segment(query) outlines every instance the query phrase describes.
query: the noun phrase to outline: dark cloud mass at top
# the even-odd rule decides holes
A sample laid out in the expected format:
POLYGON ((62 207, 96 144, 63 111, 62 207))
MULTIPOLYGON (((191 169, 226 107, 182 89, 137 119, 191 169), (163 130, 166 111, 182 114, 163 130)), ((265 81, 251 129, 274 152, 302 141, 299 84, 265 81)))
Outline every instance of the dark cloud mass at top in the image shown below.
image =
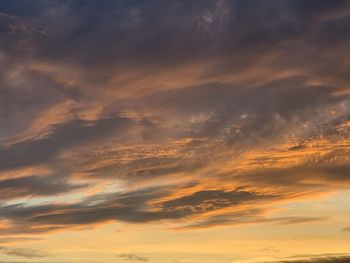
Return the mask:
MULTIPOLYGON (((0 223, 0 234, 7 238, 22 234, 41 234, 82 228, 110 222, 121 222, 142 224, 158 222, 172 223, 171 229, 194 229, 225 225, 268 223, 287 225, 327 221, 332 215, 310 216, 296 213, 279 216, 270 215, 273 208, 291 201, 317 197, 350 188, 350 88, 349 84, 350 2, 338 0, 282 0, 278 1, 232 0, 148 0, 15 0, 0 0, 0 223)), ((132 254, 120 254, 122 258, 135 261, 148 261, 132 254)), ((337 259, 305 262, 348 262, 343 258, 337 259)))

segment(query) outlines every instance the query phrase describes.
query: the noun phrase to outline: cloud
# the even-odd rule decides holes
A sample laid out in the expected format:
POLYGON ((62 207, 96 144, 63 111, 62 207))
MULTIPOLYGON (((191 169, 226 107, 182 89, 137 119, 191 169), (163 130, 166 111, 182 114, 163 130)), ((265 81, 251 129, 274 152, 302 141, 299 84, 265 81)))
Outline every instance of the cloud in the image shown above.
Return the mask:
POLYGON ((34 237, 3 237, 5 238, 1 238, 0 241, 1 244, 10 243, 14 243, 24 241, 38 241, 43 240, 42 238, 34 237))
POLYGON ((341 229, 341 231, 346 232, 350 232, 350 227, 345 227, 341 229))
POLYGON ((23 257, 28 259, 37 258, 42 258, 47 256, 40 251, 34 249, 28 248, 15 248, 5 247, 1 247, 0 249, 0 253, 4 254, 5 255, 19 257, 23 257))
POLYGON ((20 0, 0 3, 0 31, 2 43, 0 55, 0 190, 1 205, 0 216, 10 224, 0 228, 2 234, 36 234, 102 224, 112 221, 146 224, 150 222, 171 221, 176 229, 196 228, 253 223, 270 223, 284 225, 321 222, 333 218, 328 215, 309 216, 287 215, 272 216, 269 212, 276 204, 282 205, 293 200, 312 197, 349 188, 349 161, 350 109, 348 64, 350 7, 347 1, 262 1, 226 0, 208 1, 177 0, 167 3, 158 0, 144 1, 58 1, 36 1, 35 5, 20 0), (48 199, 38 203, 34 198, 41 198, 65 194, 65 201, 48 199), (19 170, 45 168, 45 174, 28 173, 23 175, 19 170), (107 190, 110 184, 118 184, 119 189, 107 190))
POLYGON ((246 207, 243 211, 219 214, 214 216, 209 217, 201 221, 193 222, 191 224, 179 226, 174 228, 180 230, 197 230, 214 227, 225 226, 236 226, 248 224, 255 224, 270 223, 282 225, 289 225, 309 223, 315 223, 325 221, 330 219, 326 217, 288 217, 283 217, 277 218, 264 216, 265 211, 261 209, 247 209, 246 207))
POLYGON ((228 191, 228 192, 217 190, 206 190, 202 191, 196 192, 189 196, 185 196, 175 199, 167 201, 162 204, 163 208, 169 210, 177 209, 178 207, 183 208, 188 207, 195 211, 197 210, 202 211, 217 209, 227 206, 234 206, 249 201, 258 201, 260 200, 277 198, 277 196, 261 195, 249 192, 243 191, 228 191))
MULTIPOLYGON (((258 194, 240 190, 231 192, 217 191, 203 191, 195 193, 193 195, 169 200, 171 196, 170 186, 167 188, 161 187, 145 189, 132 192, 105 194, 98 194, 87 198, 79 202, 71 204, 53 204, 30 206, 24 204, 4 205, 1 208, 0 216, 12 222, 13 227, 1 229, 0 231, 4 233, 30 233, 43 232, 96 224, 112 220, 133 223, 144 223, 165 220, 173 220, 187 218, 204 214, 208 212, 220 211, 222 209, 227 207, 240 209, 241 204, 244 208, 242 211, 231 214, 230 222, 243 223, 246 221, 258 222, 254 215, 259 211, 252 210, 252 215, 247 211, 245 205, 261 202, 271 201, 275 196, 258 194), (168 199, 167 201, 160 201, 165 198, 168 199), (154 205, 149 204, 156 201, 154 205)), ((283 220, 287 223, 292 220, 296 221, 298 219, 292 218, 286 219, 279 219, 275 221, 283 220)), ((210 219, 210 225, 214 222, 225 222, 210 219)), ((259 218, 263 221, 268 219, 259 218)))
POLYGON ((65 193, 79 189, 87 186, 87 184, 70 184, 54 176, 29 176, 19 178, 0 180, 0 199, 7 199, 24 197, 29 196, 41 196, 56 195, 61 193, 65 193))
POLYGON ((99 120, 96 122, 85 121, 79 120, 75 120, 67 124, 59 125, 55 128, 53 134, 48 137, 36 140, 25 141, 12 145, 8 148, 0 150, 0 160, 1 162, 0 169, 7 169, 41 163, 47 161, 55 157, 57 153, 65 149, 65 147, 71 147, 77 144, 98 138, 101 136, 107 136, 108 134, 118 132, 120 128, 124 126, 127 122, 127 120, 117 117, 112 118, 107 118, 99 120))
POLYGON ((134 254, 126 253, 120 253, 122 254, 117 254, 118 257, 125 260, 129 261, 144 262, 148 262, 148 258, 146 257, 139 256, 134 254))
POLYGON ((341 254, 339 256, 335 255, 325 256, 318 256, 301 259, 293 260, 278 261, 278 262, 285 263, 289 262, 294 263, 344 263, 349 262, 350 258, 349 256, 345 256, 341 254))

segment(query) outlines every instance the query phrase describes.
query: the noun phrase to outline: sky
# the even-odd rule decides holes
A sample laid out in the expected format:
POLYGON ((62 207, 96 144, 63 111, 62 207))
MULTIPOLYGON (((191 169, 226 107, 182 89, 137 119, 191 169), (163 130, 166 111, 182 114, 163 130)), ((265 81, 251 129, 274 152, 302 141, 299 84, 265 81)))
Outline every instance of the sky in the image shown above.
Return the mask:
POLYGON ((0 263, 287 263, 345 263, 350 261, 350 1, 343 0, 0 0, 0 263))

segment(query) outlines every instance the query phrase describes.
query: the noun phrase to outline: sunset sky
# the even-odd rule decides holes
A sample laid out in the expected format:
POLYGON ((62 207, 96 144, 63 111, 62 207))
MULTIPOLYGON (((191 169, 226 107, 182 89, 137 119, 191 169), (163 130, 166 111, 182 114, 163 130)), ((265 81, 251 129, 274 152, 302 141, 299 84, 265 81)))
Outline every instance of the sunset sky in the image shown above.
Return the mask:
POLYGON ((350 0, 0 0, 0 263, 271 263, 275 262, 310 263, 350 263, 350 0))

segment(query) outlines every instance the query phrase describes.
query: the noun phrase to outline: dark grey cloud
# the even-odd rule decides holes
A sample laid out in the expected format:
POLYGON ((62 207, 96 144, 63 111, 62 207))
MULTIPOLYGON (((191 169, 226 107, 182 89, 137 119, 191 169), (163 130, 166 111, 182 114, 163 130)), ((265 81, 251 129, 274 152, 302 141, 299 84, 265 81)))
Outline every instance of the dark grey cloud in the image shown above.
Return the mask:
MULTIPOLYGON (((334 41, 338 36, 319 33, 319 25, 314 22, 320 16, 334 15, 336 19, 337 13, 349 8, 347 3, 335 1, 330 4, 323 1, 311 1, 307 4, 297 1, 254 1, 250 3, 243 1, 200 1, 202 2, 180 0, 167 2, 157 0, 149 1, 117 1, 105 0, 98 3, 94 1, 62 1, 58 0, 49 2, 37 1, 33 5, 25 1, 18 1, 14 4, 8 3, 2 3, 0 9, 4 14, 20 17, 29 22, 47 27, 48 35, 45 40, 27 30, 27 35, 20 34, 16 36, 10 35, 13 40, 26 39, 33 44, 34 54, 46 59, 55 59, 86 66, 93 64, 102 65, 111 64, 119 68, 128 64, 145 65, 150 60, 156 65, 176 65, 205 57, 211 57, 227 55, 235 56, 243 52, 259 55, 261 51, 270 51, 294 41, 296 42, 302 37, 309 39, 315 44, 319 42, 334 41)), ((340 21, 343 26, 348 21, 340 21)))
MULTIPOLYGON (((27 206, 22 204, 2 206, 0 216, 12 221, 17 228, 2 231, 5 233, 18 233, 16 232, 30 233, 47 232, 64 228, 99 223, 111 220, 122 221, 132 223, 143 223, 162 220, 172 220, 188 218, 195 215, 200 215, 207 212, 219 210, 226 207, 231 207, 238 206, 242 204, 256 204, 257 202, 272 201, 278 196, 259 194, 241 190, 227 192, 218 190, 197 192, 191 195, 162 202, 156 208, 147 204, 148 203, 166 197, 171 193, 169 188, 166 192, 163 187, 156 189, 145 189, 141 191, 129 192, 121 194, 100 194, 86 199, 80 203, 69 205, 49 205, 27 206), (40 226, 39 230, 34 226, 40 226)), ((246 208, 242 211, 234 212, 227 212, 207 218, 205 220, 196 222, 178 227, 177 229, 194 229, 210 227, 222 225, 235 225, 257 223, 275 223, 284 225, 308 223, 323 221, 329 219, 326 217, 298 217, 266 218, 263 214, 264 210, 255 208, 246 208)))
POLYGON ((0 199, 10 199, 23 197, 30 196, 41 196, 56 195, 61 193, 65 193, 82 188, 88 186, 88 184, 71 184, 65 180, 65 178, 52 175, 50 176, 31 176, 19 178, 0 180, 0 199))
MULTIPOLYGON (((149 72, 149 60, 153 65, 173 63, 179 66, 186 61, 202 60, 207 56, 221 59, 221 69, 211 69, 210 74, 231 73, 238 73, 244 61, 254 68, 254 63, 264 54, 278 50, 286 51, 269 66, 287 69, 293 69, 305 66, 308 70, 303 77, 294 77, 290 80, 284 79, 256 89, 239 89, 234 86, 212 83, 202 87, 160 95, 155 108, 163 106, 173 108, 178 112, 185 110, 192 112, 214 111, 218 120, 211 120, 202 127, 196 127, 196 133, 215 133, 227 124, 229 116, 248 113, 260 113, 243 129, 263 131, 263 136, 274 136, 274 130, 266 129, 274 123, 273 114, 281 114, 286 122, 303 109, 318 106, 329 102, 332 92, 338 87, 310 87, 303 84, 309 77, 329 74, 334 76, 342 73, 334 71, 333 62, 325 58, 328 63, 319 63, 319 47, 315 53, 306 51, 308 44, 297 45, 293 42, 304 38, 309 39, 309 32, 305 32, 308 26, 318 32, 318 26, 313 22, 319 14, 335 14, 349 7, 346 3, 337 1, 331 4, 317 1, 310 4, 289 1, 269 2, 254 1, 248 4, 243 1, 202 1, 200 4, 194 1, 173 1, 172 2, 150 1, 104 1, 98 4, 93 1, 51 1, 47 3, 39 1, 34 5, 19 1, 15 4, 4 4, 1 8, 7 16, 23 17, 23 19, 44 22, 53 31, 47 42, 35 37, 28 37, 33 44, 34 56, 46 60, 62 60, 70 65, 76 62, 86 78, 101 86, 109 77, 114 76, 117 69, 129 63, 134 67, 142 67, 147 62, 147 69, 141 69, 149 72), (209 38, 206 31, 212 27, 212 31, 224 32, 209 38), (86 69, 92 65, 96 71, 101 68, 102 74, 86 69), (327 70, 319 69, 319 65, 325 65, 327 70), (223 18, 216 14, 224 14, 227 18, 223 18), (216 30, 219 25, 223 30, 216 30)), ((335 38, 321 34, 310 40, 314 46, 324 39, 328 41, 335 38)), ((228 135, 227 141, 231 142, 243 139, 233 132, 228 135)), ((147 103, 152 104, 152 99, 147 98, 147 103)), ((340 25, 346 25, 345 21, 339 21, 340 25)), ((17 36, 21 41, 24 36, 17 36)), ((247 136, 250 141, 253 136, 247 136)))
MULTIPOLYGON (((298 126, 301 136, 308 137, 323 132, 324 126, 329 125, 330 119, 326 117, 321 120, 311 117, 319 114, 323 111, 327 114, 325 108, 348 102, 348 96, 333 97, 333 88, 322 86, 304 86, 303 81, 295 78, 289 78, 276 81, 257 87, 246 87, 217 83, 213 83, 158 93, 146 98, 145 101, 151 102, 154 108, 186 118, 203 113, 212 116, 200 124, 194 124, 188 132, 192 136, 215 138, 221 135, 225 136, 228 146, 238 142, 254 144, 281 136, 285 136, 291 128, 291 124, 298 126), (304 124, 308 125, 308 129, 302 129, 304 124), (226 130, 225 135, 221 133, 226 130)), ((339 117, 347 120, 347 115, 339 117)))
POLYGON ((120 194, 103 194, 88 198, 80 203, 72 204, 53 204, 33 206, 27 206, 24 204, 19 204, 4 206, 0 216, 19 223, 18 227, 25 226, 21 231, 27 231, 31 232, 30 228, 37 225, 44 226, 43 231, 51 230, 65 226, 83 225, 103 222, 107 220, 118 220, 137 223, 154 221, 164 219, 179 218, 187 215, 183 212, 170 212, 164 211, 156 212, 148 211, 146 202, 164 195, 164 190, 156 189, 145 189, 145 190, 120 194))
MULTIPOLYGON (((349 43, 350 7, 348 1, 300 0, 262 1, 228 0, 212 1, 178 0, 172 1, 66 0, 0 1, 0 170, 12 170, 29 166, 43 165, 53 170, 52 176, 9 178, 0 181, 0 197, 7 198, 30 196, 44 196, 72 191, 84 186, 72 184, 72 175, 83 174, 87 178, 103 182, 117 178, 130 182, 153 179, 181 173, 191 174, 203 172, 203 178, 211 177, 217 185, 217 190, 198 190, 187 195, 170 198, 181 186, 170 189, 162 187, 115 194, 96 195, 74 204, 62 204, 30 205, 26 203, 1 206, 0 217, 10 220, 14 225, 14 229, 0 230, 4 233, 42 233, 67 227, 92 224, 113 220, 141 223, 163 220, 183 219, 228 207, 287 199, 291 193, 296 194, 349 182, 349 166, 347 161, 339 163, 338 159, 349 154, 345 149, 334 149, 321 158, 315 154, 304 163, 294 167, 280 168, 263 167, 255 171, 207 172, 200 171, 215 163, 227 162, 219 153, 235 156, 252 149, 273 147, 277 143, 298 139, 299 144, 288 148, 287 153, 308 150, 307 140, 322 138, 332 143, 333 137, 349 139, 349 128, 337 128, 349 120, 350 108, 348 91, 349 69, 348 57, 349 43), (73 116, 64 122, 52 123, 48 119, 49 132, 43 136, 8 143, 17 134, 27 130, 30 125, 52 107, 68 101, 76 106, 68 112, 73 116), (85 152, 94 153, 96 146, 120 144, 132 148, 133 144, 149 145, 155 143, 163 144, 193 139, 184 149, 175 149, 176 154, 157 155, 165 149, 140 151, 136 146, 127 157, 118 149, 111 154, 106 152, 92 162, 84 152, 73 152, 80 146, 85 146, 85 152), (220 188, 220 183, 229 181, 237 184, 276 188, 276 194, 263 194, 242 189, 229 191, 220 188), (104 110, 94 121, 78 118, 79 107, 98 103, 104 110), (204 67, 200 73, 180 72, 170 80, 163 76, 190 65, 204 67), (194 79, 167 89, 167 84, 188 75, 194 79), (121 117, 123 110, 136 111, 138 118, 121 117), (61 152, 72 152, 79 161, 61 157, 61 152)), ((273 222, 283 224, 303 223, 324 220, 325 218, 290 217, 265 219, 258 207, 225 215, 219 215, 196 222, 188 223, 190 227, 253 222, 273 222)), ((251 160, 254 165, 265 165, 266 159, 251 160)), ((272 155, 269 160, 276 161, 272 155)))
POLYGON ((106 178, 115 177, 128 180, 153 178, 170 174, 181 172, 192 172, 205 165, 204 160, 190 160, 183 157, 186 156, 185 150, 181 156, 155 156, 149 157, 143 156, 140 152, 140 157, 123 164, 117 162, 120 151, 114 151, 110 152, 107 150, 106 152, 96 158, 91 159, 91 163, 97 162, 105 158, 115 159, 116 163, 109 164, 101 167, 85 170, 90 174, 91 177, 104 177, 106 178))
POLYGON ((273 200, 274 198, 278 198, 278 196, 270 195, 262 195, 242 190, 233 191, 211 190, 205 190, 196 192, 191 195, 182 197, 168 201, 167 201, 162 204, 165 209, 170 210, 181 208, 190 208, 195 211, 206 211, 213 210, 221 208, 228 206, 234 206, 244 202, 257 201, 266 199, 273 200))
POLYGON ((1 142, 24 130, 37 118, 51 107, 62 102, 69 99, 69 94, 65 92, 63 87, 52 78, 44 74, 30 70, 25 69, 20 58, 14 58, 15 54, 8 55, 1 52, 0 67, 1 70, 0 75, 0 120, 2 124, 0 130, 0 138, 1 142))
MULTIPOLYGON (((10 231, 19 231, 31 233, 36 231, 36 226, 42 226, 38 230, 44 232, 59 229, 63 227, 71 227, 82 225, 94 224, 111 220, 121 221, 133 223, 143 223, 162 220, 170 220, 181 219, 230 206, 237 206, 243 204, 273 200, 275 196, 253 193, 246 191, 234 191, 230 192, 220 191, 205 191, 194 193, 193 195, 162 202, 154 207, 148 203, 168 196, 172 193, 170 188, 159 187, 140 190, 140 191, 111 194, 100 194, 87 198, 79 203, 71 204, 53 204, 30 206, 23 204, 5 205, 1 206, 0 217, 10 220, 16 227, 11 230, 3 230, 3 232, 10 231)), ((230 216, 235 216, 236 220, 250 216, 249 212, 245 211, 230 216)), ((253 215, 257 211, 252 211, 253 215)))
POLYGON ((20 167, 37 164, 42 164, 52 159, 61 151, 80 144, 86 143, 119 133, 130 123, 128 119, 117 117, 108 117, 95 121, 74 120, 66 124, 56 125, 53 129, 52 134, 42 139, 25 141, 14 144, 7 148, 3 149, 0 148, 0 169, 6 169, 20 167))

